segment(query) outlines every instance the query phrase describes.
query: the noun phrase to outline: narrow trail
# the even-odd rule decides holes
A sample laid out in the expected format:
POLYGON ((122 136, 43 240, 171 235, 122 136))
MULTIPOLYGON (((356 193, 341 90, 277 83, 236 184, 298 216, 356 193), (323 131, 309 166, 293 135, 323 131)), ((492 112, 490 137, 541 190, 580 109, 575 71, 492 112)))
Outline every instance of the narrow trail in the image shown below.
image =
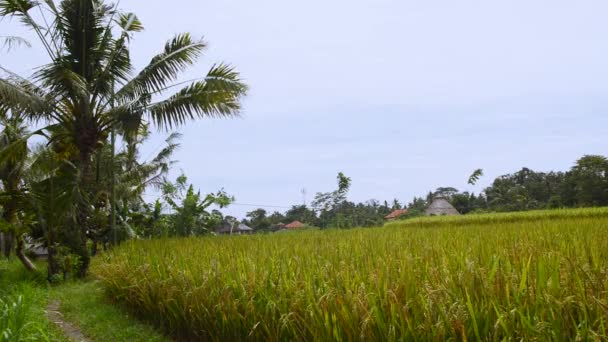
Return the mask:
POLYGON ((59 311, 60 302, 57 300, 53 300, 47 307, 46 314, 47 318, 52 322, 59 326, 69 340, 76 342, 92 342, 92 340, 88 339, 81 331, 79 328, 70 323, 65 321, 62 314, 59 311))

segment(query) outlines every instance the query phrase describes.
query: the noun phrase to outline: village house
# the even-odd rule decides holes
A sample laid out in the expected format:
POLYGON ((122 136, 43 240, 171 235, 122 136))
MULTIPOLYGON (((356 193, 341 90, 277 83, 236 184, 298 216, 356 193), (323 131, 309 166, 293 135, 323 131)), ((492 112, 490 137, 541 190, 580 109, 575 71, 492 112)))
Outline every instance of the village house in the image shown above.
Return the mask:
POLYGON ((395 210, 386 216, 384 218, 385 221, 392 221, 397 219, 402 216, 407 214, 409 210, 405 209, 397 209, 399 210, 395 210))
POLYGON ((255 231, 250 227, 242 223, 236 223, 232 224, 225 221, 217 228, 215 232, 222 235, 236 235, 251 234, 255 231))
POLYGON ((306 226, 301 222, 296 220, 291 223, 284 226, 285 229, 290 230, 295 230, 300 229, 306 226))

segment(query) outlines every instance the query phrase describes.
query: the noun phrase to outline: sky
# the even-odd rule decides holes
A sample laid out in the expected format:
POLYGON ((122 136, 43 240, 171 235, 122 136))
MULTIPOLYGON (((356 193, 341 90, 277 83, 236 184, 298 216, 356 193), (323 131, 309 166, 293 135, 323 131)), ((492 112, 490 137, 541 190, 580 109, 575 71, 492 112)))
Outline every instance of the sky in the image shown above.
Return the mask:
MULTIPOLYGON (((173 177, 183 171, 195 187, 206 193, 223 188, 237 200, 225 213, 241 217, 260 205, 271 211, 313 200, 315 193, 335 190, 337 173, 341 171, 353 179, 349 199, 354 201, 399 199, 403 203, 443 185, 478 193, 497 176, 514 172, 525 166, 539 171, 568 170, 582 154, 607 154, 608 142, 608 3, 604 0, 511 0, 507 1, 467 0, 319 0, 297 1, 271 0, 196 0, 148 1, 122 0, 119 8, 137 14, 147 30, 134 36, 131 54, 135 65, 141 69, 175 33, 189 32, 210 44, 200 64, 182 77, 186 79, 203 76, 213 63, 226 62, 235 66, 251 89, 244 101, 241 118, 229 120, 199 120, 177 130, 183 134, 173 177), (482 167, 486 174, 475 187, 466 184, 469 174, 482 167)), ((26 76, 36 67, 46 61, 39 44, 29 48, 22 48, 0 56, 0 64, 26 76)), ((159 151, 168 132, 158 131, 142 149, 142 158, 149 158, 159 151)), ((35 38, 14 20, 0 23, 0 34, 20 34, 34 42, 35 38)), ((145 198, 151 201, 156 195, 149 192, 145 198)))

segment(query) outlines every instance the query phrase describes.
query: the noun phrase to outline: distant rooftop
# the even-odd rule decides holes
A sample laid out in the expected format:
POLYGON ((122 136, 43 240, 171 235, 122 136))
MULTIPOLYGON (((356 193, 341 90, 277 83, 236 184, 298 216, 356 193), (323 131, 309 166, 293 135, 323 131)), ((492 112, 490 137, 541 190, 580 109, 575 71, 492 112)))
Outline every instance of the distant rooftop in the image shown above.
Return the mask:
POLYGON ((406 209, 397 209, 399 210, 395 210, 386 216, 384 218, 387 220, 394 219, 398 218, 398 217, 408 213, 408 210, 406 209))

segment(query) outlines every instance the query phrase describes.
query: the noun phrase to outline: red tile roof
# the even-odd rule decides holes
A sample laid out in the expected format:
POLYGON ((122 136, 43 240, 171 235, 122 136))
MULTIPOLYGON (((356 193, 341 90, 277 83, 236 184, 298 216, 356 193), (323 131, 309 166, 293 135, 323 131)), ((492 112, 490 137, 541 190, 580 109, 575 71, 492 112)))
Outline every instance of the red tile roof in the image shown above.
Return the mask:
POLYGON ((285 228, 290 229, 297 229, 301 228, 305 226, 304 224, 298 221, 295 221, 289 224, 285 225, 285 228))
POLYGON ((385 216, 385 219, 393 219, 397 218, 402 215, 407 214, 408 210, 406 209, 398 209, 400 210, 396 210, 389 214, 390 215, 385 216))

